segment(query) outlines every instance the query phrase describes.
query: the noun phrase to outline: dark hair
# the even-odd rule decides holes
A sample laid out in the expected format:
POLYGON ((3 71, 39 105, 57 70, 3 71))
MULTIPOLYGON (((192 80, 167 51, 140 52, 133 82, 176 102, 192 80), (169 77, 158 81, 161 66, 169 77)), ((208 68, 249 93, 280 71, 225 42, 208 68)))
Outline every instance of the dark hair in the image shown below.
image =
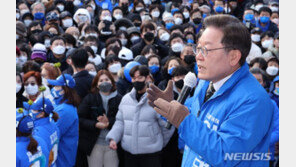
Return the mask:
POLYGON ((202 14, 202 11, 198 8, 195 9, 190 12, 190 18, 194 13, 199 12, 202 14))
POLYGON ((150 45, 147 45, 142 49, 141 54, 142 55, 144 56, 145 54, 149 53, 152 48, 152 51, 156 54, 158 54, 158 51, 154 45, 148 44, 150 45))
POLYGON ((274 33, 271 31, 267 31, 262 33, 261 32, 260 39, 262 39, 266 36, 274 38, 274 33))
POLYGON ((113 15, 115 10, 118 9, 119 9, 123 12, 121 7, 117 6, 115 7, 114 7, 111 14, 112 14, 113 17, 113 15))
MULTIPOLYGON (((53 111, 52 114, 52 118, 56 123, 57 121, 59 118, 59 117, 58 113, 53 111)), ((48 114, 44 112, 44 117, 49 117, 49 114, 48 114)))
POLYGON ((184 65, 182 60, 178 57, 174 56, 171 56, 171 58, 170 56, 163 67, 163 74, 167 77, 168 77, 167 70, 168 70, 169 62, 172 60, 176 60, 180 65, 184 65))
POLYGON ((110 37, 112 38, 108 38, 105 43, 105 47, 108 48, 109 45, 114 43, 117 42, 119 43, 121 49, 122 47, 122 45, 120 40, 116 37, 110 37))
POLYGON ((188 71, 183 65, 179 65, 181 66, 177 66, 174 70, 173 68, 172 74, 172 77, 185 75, 189 72, 188 71))
POLYGON ((27 60, 29 61, 25 62, 22 68, 22 72, 25 73, 29 72, 30 71, 34 71, 41 72, 40 65, 36 62, 32 60, 27 60))
POLYGON ((70 104, 76 107, 78 107, 80 103, 80 98, 77 93, 76 90, 67 86, 62 86, 63 91, 64 89, 64 94, 62 99, 60 103, 60 104, 66 101, 66 104, 70 104))
POLYGON ((261 70, 266 70, 267 66, 267 63, 265 59, 261 57, 257 57, 252 60, 250 62, 249 66, 252 67, 255 63, 259 63, 259 68, 263 69, 261 70))
POLYGON ((76 45, 76 39, 70 34, 66 33, 61 36, 64 37, 66 42, 67 43, 72 44, 74 48, 76 45))
POLYGON ((169 45, 171 45, 171 41, 176 38, 181 38, 183 42, 184 43, 185 43, 185 39, 184 38, 181 34, 175 33, 174 33, 170 36, 169 41, 169 45))
POLYGON ((51 38, 50 44, 52 45, 55 40, 61 40, 65 43, 63 44, 66 44, 66 41, 64 37, 60 36, 53 36, 55 37, 51 38))
POLYGON ((24 91, 24 88, 23 79, 20 73, 18 72, 16 72, 16 76, 19 76, 22 84, 20 85, 22 86, 19 92, 17 93, 16 94, 17 97, 21 97, 24 91))
POLYGON ((175 11, 173 15, 177 14, 181 14, 184 21, 185 18, 182 12, 179 10, 180 11, 175 11))
POLYGON ((261 12, 268 12, 270 15, 271 17, 272 11, 269 7, 267 7, 264 6, 259 9, 259 14, 260 16, 261 12))
POLYGON ((37 43, 39 42, 39 34, 37 33, 33 34, 31 34, 28 39, 30 44, 32 45, 30 46, 33 46, 37 43))
POLYGON ((71 59, 73 63, 73 65, 77 68, 84 68, 86 65, 88 61, 88 54, 86 50, 82 48, 80 48, 76 50, 72 53, 74 54, 71 54, 71 59))
POLYGON ((98 26, 93 25, 89 25, 85 27, 84 31, 85 33, 90 31, 94 31, 98 33, 99 33, 99 31, 97 27, 98 26))
POLYGON ((87 43, 89 41, 94 41, 98 44, 97 38, 93 36, 89 36, 84 39, 84 43, 87 43))
POLYGON ((26 52, 27 56, 28 56, 28 60, 30 60, 31 50, 28 44, 24 43, 22 44, 21 44, 19 48, 20 50, 21 51, 26 52))
POLYGON ((190 23, 186 23, 182 25, 183 27, 184 32, 186 28, 187 30, 187 28, 192 27, 194 30, 195 31, 194 25, 190 23))
POLYGON ((120 38, 121 34, 124 34, 125 38, 128 39, 128 33, 127 32, 122 30, 118 30, 116 33, 115 37, 118 38, 120 38))
POLYGON ((106 66, 105 65, 106 68, 104 69, 108 69, 109 64, 110 64, 115 61, 116 61, 120 62, 119 58, 115 55, 112 54, 112 55, 107 56, 105 60, 105 64, 106 66))
POLYGON ((240 51, 241 53, 241 57, 239 63, 242 66, 245 62, 250 50, 251 46, 251 36, 249 31, 242 22, 238 19, 232 16, 224 14, 220 14, 218 15, 210 16, 205 18, 204 22, 204 26, 205 28, 209 27, 213 27, 217 28, 222 31, 223 35, 221 42, 225 47, 230 47, 232 48, 227 48, 224 50, 228 51, 233 50, 235 49, 240 51))
POLYGON ((99 92, 99 88, 97 86, 100 77, 105 74, 106 76, 107 74, 107 77, 111 80, 112 86, 111 92, 114 92, 116 89, 116 85, 115 81, 110 72, 104 69, 103 69, 99 71, 98 71, 97 75, 94 78, 91 85, 91 92, 93 93, 97 93, 99 92))
POLYGON ((31 33, 31 28, 36 26, 40 25, 41 29, 43 27, 41 23, 41 22, 34 20, 36 21, 32 21, 29 25, 27 29, 28 31, 28 35, 31 35, 32 31, 31 33))
POLYGON ((196 35, 194 33, 190 32, 185 32, 184 36, 186 40, 187 38, 186 39, 187 35, 192 35, 193 36, 193 40, 196 41, 196 35))
POLYGON ((46 24, 44 28, 45 31, 49 31, 50 28, 55 28, 57 30, 57 34, 60 35, 61 33, 59 30, 59 26, 58 28, 59 25, 57 23, 53 22, 52 23, 46 24))
POLYGON ((35 154, 38 150, 37 151, 38 143, 32 136, 32 133, 24 133, 19 131, 17 127, 16 132, 16 136, 19 137, 23 137, 21 136, 27 137, 31 140, 30 141, 27 147, 27 151, 32 152, 30 153, 35 154))
POLYGON ((60 77, 61 73, 60 68, 56 67, 51 63, 47 62, 45 62, 41 67, 41 69, 43 69, 47 70, 49 78, 50 79, 56 79, 59 75, 60 77))
POLYGON ((113 45, 109 46, 106 48, 105 55, 105 57, 108 57, 110 51, 112 51, 118 58, 119 51, 120 53, 121 48, 120 48, 117 46, 111 46, 113 45))
POLYGON ((85 49, 87 52, 91 52, 90 53, 94 59, 95 55, 96 56, 94 52, 91 48, 90 46, 84 46, 81 48, 85 49))
POLYGON ((140 28, 141 33, 145 30, 146 32, 147 29, 154 30, 155 30, 155 27, 152 22, 145 22, 144 24, 143 22, 140 28))
POLYGON ((171 32, 175 30, 179 30, 183 33, 184 33, 184 29, 182 25, 173 25, 170 30, 170 32, 171 32))
POLYGON ((273 57, 269 58, 269 60, 267 62, 267 64, 272 61, 277 63, 278 65, 279 63, 279 62, 278 58, 274 57, 273 57))
POLYGON ((161 59, 158 55, 152 54, 154 55, 149 56, 147 60, 148 64, 149 62, 152 58, 157 58, 159 62, 159 65, 161 65, 161 59))
POLYGON ((151 4, 149 7, 149 9, 150 13, 153 9, 157 8, 160 12, 160 17, 162 15, 162 11, 160 5, 158 4, 151 4))
POLYGON ((35 77, 36 81, 39 87, 40 86, 42 85, 42 80, 40 72, 32 71, 30 71, 24 74, 24 82, 25 82, 31 77, 35 77))
MULTIPOLYGON (((101 9, 98 14, 98 19, 100 17, 103 11, 108 11, 112 16, 112 13, 113 12, 109 11, 109 9, 101 9)), ((94 2, 96 3, 95 0, 94 2)))
POLYGON ((149 68, 145 65, 137 65, 139 66, 134 66, 130 71, 129 73, 132 78, 133 78, 136 71, 139 71, 140 75, 140 76, 144 76, 147 77, 150 73, 150 72, 149 68))
POLYGON ((267 80, 267 76, 265 72, 266 71, 261 70, 263 69, 257 68, 251 68, 250 71, 252 74, 261 74, 262 76, 262 77, 264 84, 267 80))

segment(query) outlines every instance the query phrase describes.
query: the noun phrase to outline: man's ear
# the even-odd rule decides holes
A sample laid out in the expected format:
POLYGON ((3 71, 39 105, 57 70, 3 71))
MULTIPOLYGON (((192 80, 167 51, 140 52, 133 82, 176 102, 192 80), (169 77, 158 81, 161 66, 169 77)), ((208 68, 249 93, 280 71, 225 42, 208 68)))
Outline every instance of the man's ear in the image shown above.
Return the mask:
POLYGON ((242 56, 240 51, 238 50, 230 50, 228 56, 229 54, 229 64, 232 66, 237 66, 235 65, 239 64, 239 62, 242 56))

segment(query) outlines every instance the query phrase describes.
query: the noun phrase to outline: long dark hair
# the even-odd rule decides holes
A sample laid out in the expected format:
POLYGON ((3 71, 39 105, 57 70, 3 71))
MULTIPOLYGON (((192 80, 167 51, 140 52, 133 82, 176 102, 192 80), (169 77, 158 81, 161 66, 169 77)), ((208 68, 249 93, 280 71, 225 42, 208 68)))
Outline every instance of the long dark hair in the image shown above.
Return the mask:
POLYGON ((80 98, 75 90, 76 89, 70 88, 67 86, 62 86, 63 91, 64 89, 64 94, 62 99, 61 102, 62 103, 67 100, 66 104, 67 102, 67 104, 71 104, 76 107, 78 107, 78 106, 80 103, 80 98))
POLYGON ((31 152, 33 154, 35 154, 37 151, 38 142, 33 138, 31 133, 26 133, 20 132, 17 128, 16 131, 16 136, 19 137, 23 136, 25 137, 29 137, 30 141, 27 147, 27 150, 31 152))

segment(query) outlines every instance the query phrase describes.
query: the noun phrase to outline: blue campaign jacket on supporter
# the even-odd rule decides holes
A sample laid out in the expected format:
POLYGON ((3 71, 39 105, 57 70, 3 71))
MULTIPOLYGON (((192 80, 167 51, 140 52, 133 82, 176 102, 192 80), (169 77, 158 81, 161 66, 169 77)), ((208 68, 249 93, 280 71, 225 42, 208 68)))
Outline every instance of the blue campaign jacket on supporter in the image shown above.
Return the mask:
POLYGON ((278 107, 279 107, 279 95, 274 94, 274 92, 273 92, 275 89, 275 82, 279 82, 279 76, 276 76, 273 80, 270 85, 269 92, 269 96, 270 94, 271 99, 275 101, 278 107))
POLYGON ((276 142, 280 141, 279 140, 279 109, 276 103, 277 102, 272 101, 273 105, 274 105, 274 109, 273 124, 273 128, 272 132, 269 146, 269 150, 272 154, 271 156, 271 160, 274 160, 275 146, 276 142))
POLYGON ((95 0, 96 5, 101 7, 103 9, 107 9, 111 12, 113 9, 113 4, 112 6, 111 0, 102 0, 98 1, 100 0, 95 0))
POLYGON ((78 123, 79 125, 77 110, 73 105, 64 103, 60 103, 62 104, 57 103, 55 104, 60 104, 54 107, 54 111, 58 113, 59 117, 58 122, 57 120, 56 124, 59 129, 60 133, 60 137, 58 153, 58 157, 56 162, 57 166, 66 167, 74 166, 75 164, 77 150, 78 144, 78 123))
POLYGON ((34 137, 34 138, 38 143, 37 150, 38 150, 35 154, 31 155, 33 154, 27 150, 27 147, 30 141, 30 139, 29 137, 25 137, 21 136, 23 137, 16 137, 16 167, 27 167, 37 165, 35 166, 46 167, 48 166, 48 162, 49 152, 47 148, 47 146, 44 140, 38 137, 34 137))
POLYGON ((52 158, 54 158, 51 163, 52 165, 50 166, 55 166, 58 153, 59 146, 58 148, 59 136, 59 132, 58 128, 54 122, 50 121, 48 117, 45 118, 36 119, 34 122, 34 126, 33 135, 35 137, 37 136, 43 139, 46 143, 48 149, 50 153, 52 152, 54 157, 52 158))
POLYGON ((182 167, 201 166, 219 166, 223 167, 227 166, 259 166, 261 167, 269 165, 270 154, 267 154, 269 145, 270 137, 272 129, 273 105, 267 93, 259 83, 252 75, 249 71, 248 65, 245 63, 241 68, 236 71, 210 99, 203 104, 205 94, 210 81, 200 80, 193 97, 190 114, 183 120, 178 129, 179 137, 185 142, 185 146, 182 163, 182 167), (247 157, 246 153, 257 153, 251 158, 254 160, 242 160, 242 153, 247 157), (263 153, 263 160, 256 160, 258 154, 260 159, 263 153), (234 160, 234 156, 239 158, 234 160), (200 113, 198 117, 198 110, 200 113), (230 153, 237 153, 237 155, 230 153), (231 155, 233 159, 231 161, 231 155))

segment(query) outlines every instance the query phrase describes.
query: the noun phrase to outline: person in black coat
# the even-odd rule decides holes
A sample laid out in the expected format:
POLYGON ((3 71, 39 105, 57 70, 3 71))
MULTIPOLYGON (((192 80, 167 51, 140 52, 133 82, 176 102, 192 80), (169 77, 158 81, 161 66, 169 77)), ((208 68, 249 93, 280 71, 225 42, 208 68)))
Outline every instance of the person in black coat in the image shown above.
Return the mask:
POLYGON ((148 23, 144 23, 141 27, 141 37, 143 40, 142 39, 140 43, 133 45, 133 47, 131 47, 134 57, 141 54, 142 49, 147 45, 154 45, 155 47, 158 51, 160 57, 162 58, 168 55, 168 53, 169 47, 166 46, 162 44, 160 40, 156 37, 156 29, 152 22, 146 22, 148 23))
POLYGON ((117 152, 109 148, 108 142, 105 139, 106 135, 112 127, 115 121, 115 119, 122 96, 118 93, 116 89, 115 82, 110 72, 106 70, 100 70, 93 80, 91 88, 91 92, 84 98, 78 109, 79 121, 79 142, 78 149, 82 152, 88 156, 88 162, 89 166, 97 165, 102 166, 117 167, 119 162, 118 159, 117 152))
POLYGON ((93 81, 93 76, 90 75, 86 69, 85 71, 85 67, 88 61, 88 54, 86 50, 81 48, 76 50, 70 55, 71 63, 71 65, 73 69, 74 72, 73 77, 76 83, 75 87, 74 88, 77 92, 81 99, 82 100, 89 92, 91 87, 92 79, 93 81))
POLYGON ((22 108, 23 106, 23 102, 27 102, 28 100, 27 98, 22 95, 24 91, 24 87, 22 77, 20 74, 21 73, 16 73, 16 108, 22 108))

